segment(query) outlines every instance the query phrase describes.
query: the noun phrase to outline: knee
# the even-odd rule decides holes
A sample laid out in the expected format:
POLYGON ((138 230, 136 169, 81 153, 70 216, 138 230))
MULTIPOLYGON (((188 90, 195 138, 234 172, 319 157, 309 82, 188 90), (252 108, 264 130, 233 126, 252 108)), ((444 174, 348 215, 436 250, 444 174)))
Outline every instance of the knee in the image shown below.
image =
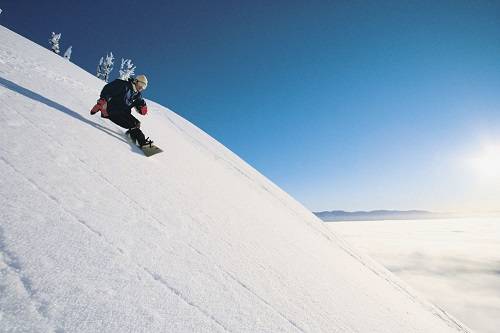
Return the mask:
POLYGON ((133 129, 140 129, 141 124, 140 121, 136 121, 138 122, 135 122, 134 127, 130 128, 133 129))

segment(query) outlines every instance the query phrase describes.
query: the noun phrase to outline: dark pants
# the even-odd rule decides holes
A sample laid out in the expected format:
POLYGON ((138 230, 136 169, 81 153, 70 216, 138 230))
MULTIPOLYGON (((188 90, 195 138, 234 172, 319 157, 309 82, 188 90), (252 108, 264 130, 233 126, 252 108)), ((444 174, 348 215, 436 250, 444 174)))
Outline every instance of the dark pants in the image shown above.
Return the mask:
POLYGON ((125 113, 115 113, 109 112, 109 119, 114 123, 120 126, 129 130, 130 137, 137 142, 141 146, 145 144, 146 140, 145 136, 140 129, 140 121, 133 116, 129 113, 123 112, 125 113))

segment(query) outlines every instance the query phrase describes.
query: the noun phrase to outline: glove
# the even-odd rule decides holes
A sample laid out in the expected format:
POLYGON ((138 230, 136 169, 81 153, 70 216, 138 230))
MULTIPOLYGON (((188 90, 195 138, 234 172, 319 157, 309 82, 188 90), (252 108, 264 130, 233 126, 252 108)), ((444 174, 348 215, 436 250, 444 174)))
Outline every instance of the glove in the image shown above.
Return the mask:
POLYGON ((109 115, 107 111, 107 103, 105 99, 104 98, 100 98, 91 110, 90 113, 92 115, 100 111, 101 113, 101 117, 105 118, 109 118, 109 115))
POLYGON ((146 115, 148 111, 148 110, 146 105, 142 105, 144 106, 140 106, 138 109, 138 112, 142 115, 146 115))

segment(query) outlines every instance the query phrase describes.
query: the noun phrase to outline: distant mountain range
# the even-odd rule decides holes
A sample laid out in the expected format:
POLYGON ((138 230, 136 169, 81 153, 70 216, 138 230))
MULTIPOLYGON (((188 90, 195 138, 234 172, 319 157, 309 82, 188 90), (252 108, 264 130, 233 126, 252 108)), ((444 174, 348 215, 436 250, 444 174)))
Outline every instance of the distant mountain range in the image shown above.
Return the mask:
POLYGON ((350 212, 339 210, 335 210, 333 211, 314 212, 316 213, 313 213, 325 222, 342 221, 361 221, 384 220, 402 220, 425 219, 432 219, 453 217, 456 215, 449 213, 437 213, 428 211, 418 210, 399 211, 397 210, 385 210, 363 211, 350 212))

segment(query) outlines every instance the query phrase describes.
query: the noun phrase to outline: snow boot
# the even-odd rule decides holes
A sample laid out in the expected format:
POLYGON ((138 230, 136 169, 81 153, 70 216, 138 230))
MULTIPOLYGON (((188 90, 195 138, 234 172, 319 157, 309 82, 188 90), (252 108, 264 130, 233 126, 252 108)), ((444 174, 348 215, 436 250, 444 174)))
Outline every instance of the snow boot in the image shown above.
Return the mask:
POLYGON ((153 141, 148 138, 145 138, 145 136, 139 128, 135 127, 130 129, 125 132, 126 136, 128 136, 133 143, 137 144, 141 148, 149 145, 150 146, 152 145, 153 141))
POLYGON ((142 144, 139 144, 141 148, 147 147, 147 146, 151 147, 153 143, 153 141, 148 138, 150 137, 146 138, 142 144))

